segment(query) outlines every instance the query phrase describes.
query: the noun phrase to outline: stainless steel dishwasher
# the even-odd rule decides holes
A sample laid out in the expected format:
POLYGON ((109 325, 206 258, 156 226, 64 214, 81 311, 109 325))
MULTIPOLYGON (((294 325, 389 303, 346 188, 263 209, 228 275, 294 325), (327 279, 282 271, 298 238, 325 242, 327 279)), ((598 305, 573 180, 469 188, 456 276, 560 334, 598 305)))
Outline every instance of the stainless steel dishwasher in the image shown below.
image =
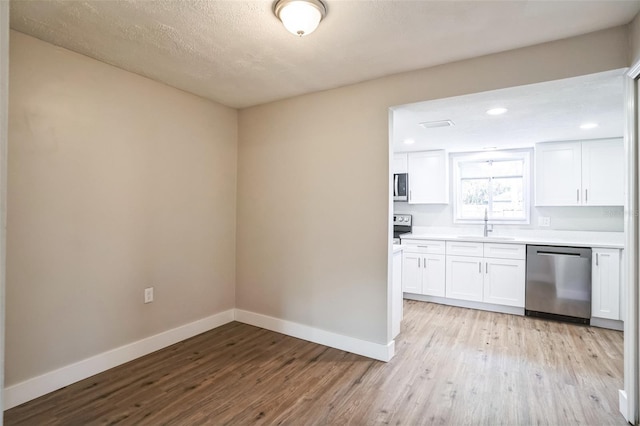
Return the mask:
POLYGON ((583 248, 527 245, 525 315, 544 317, 565 321, 589 324, 591 313, 591 269, 592 253, 591 248, 583 248))

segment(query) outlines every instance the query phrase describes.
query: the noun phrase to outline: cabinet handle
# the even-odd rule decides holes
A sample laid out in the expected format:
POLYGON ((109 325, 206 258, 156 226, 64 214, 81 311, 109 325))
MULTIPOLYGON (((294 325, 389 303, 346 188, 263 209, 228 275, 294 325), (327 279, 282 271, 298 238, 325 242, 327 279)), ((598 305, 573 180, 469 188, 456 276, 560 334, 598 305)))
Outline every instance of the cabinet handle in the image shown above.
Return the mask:
POLYGON ((585 189, 585 203, 588 203, 588 189, 585 189))
POLYGON ((481 273, 481 262, 478 262, 479 269, 479 273, 481 273))
POLYGON ((412 199, 412 192, 413 191, 409 190, 409 201, 413 200, 412 199))
POLYGON ((596 253, 596 266, 599 266, 599 253, 596 253))
POLYGON ((420 262, 421 258, 418 258, 418 268, 420 268, 421 267, 420 262))
POLYGON ((426 258, 423 258, 423 266, 426 270, 426 264, 427 266, 426 259, 426 258))
POLYGON ((488 274, 488 262, 486 262, 485 265, 485 273, 488 274))
POLYGON ((580 190, 578 188, 576 194, 577 192, 577 202, 581 201, 580 200, 579 195, 580 190))

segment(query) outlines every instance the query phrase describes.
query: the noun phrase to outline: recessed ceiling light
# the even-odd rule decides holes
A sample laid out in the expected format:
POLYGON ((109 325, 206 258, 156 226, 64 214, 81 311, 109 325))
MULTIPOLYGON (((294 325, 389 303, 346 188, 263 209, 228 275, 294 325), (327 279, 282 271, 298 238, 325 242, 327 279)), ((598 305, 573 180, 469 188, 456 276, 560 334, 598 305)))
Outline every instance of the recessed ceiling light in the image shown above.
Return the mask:
POLYGON ((442 120, 423 122, 422 122, 418 124, 424 128, 450 127, 455 125, 455 124, 452 120, 448 119, 446 120, 442 120))
POLYGON ((592 129, 598 127, 598 124, 593 122, 588 122, 580 125, 580 128, 585 130, 592 129))
POLYGON ((416 143, 415 142, 415 140, 410 138, 406 139, 403 142, 408 145, 416 143))
POLYGON ((508 110, 506 108, 500 107, 496 107, 498 108, 493 108, 486 111, 487 114, 490 115, 500 115, 506 113, 508 110))

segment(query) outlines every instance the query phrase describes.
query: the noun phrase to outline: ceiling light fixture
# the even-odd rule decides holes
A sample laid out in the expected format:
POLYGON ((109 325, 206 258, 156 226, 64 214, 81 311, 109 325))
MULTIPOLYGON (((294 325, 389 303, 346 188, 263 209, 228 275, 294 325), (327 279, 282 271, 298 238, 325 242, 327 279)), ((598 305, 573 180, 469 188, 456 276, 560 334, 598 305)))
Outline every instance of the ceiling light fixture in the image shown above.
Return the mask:
POLYGON ((487 114, 490 115, 501 115, 507 112, 508 111, 506 108, 500 107, 496 107, 498 108, 493 108, 486 111, 487 114))
POLYGON ((446 119, 448 120, 442 120, 434 121, 422 122, 418 124, 424 128, 450 127, 455 125, 455 124, 452 120, 446 119))
POLYGON ((318 26, 321 20, 326 16, 327 10, 325 4, 319 0, 277 0, 274 5, 274 13, 282 22, 285 28, 290 32, 301 37, 312 33, 318 26))
POLYGON ((598 124, 593 122, 588 122, 580 125, 580 128, 585 130, 592 129, 598 127, 598 124))

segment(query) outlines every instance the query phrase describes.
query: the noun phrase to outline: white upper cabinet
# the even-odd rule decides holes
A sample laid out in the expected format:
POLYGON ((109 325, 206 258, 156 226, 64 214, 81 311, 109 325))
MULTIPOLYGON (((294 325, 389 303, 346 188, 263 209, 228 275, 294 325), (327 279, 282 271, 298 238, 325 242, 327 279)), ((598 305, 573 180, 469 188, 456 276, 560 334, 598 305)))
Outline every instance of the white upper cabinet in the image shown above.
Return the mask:
POLYGON ((612 140, 597 140, 582 143, 582 182, 584 197, 584 205, 605 206, 624 205, 624 171, 625 167, 624 154, 624 147, 622 139, 614 139, 612 140))
POLYGON ((624 152, 622 139, 608 139, 578 142, 541 143, 536 145, 535 164, 535 201, 537 206, 605 206, 624 205, 624 152))
POLYGON ((568 142, 566 143, 549 143, 537 144, 535 148, 535 201, 537 206, 571 206, 580 205, 581 175, 581 142, 568 142))
POLYGON ((397 153, 393 155, 393 161, 392 166, 393 174, 408 173, 408 157, 407 153, 397 153))
POLYGON ((409 197, 408 202, 411 204, 449 204, 448 158, 445 150, 436 150, 434 151, 428 151, 408 153, 408 175, 409 197))

